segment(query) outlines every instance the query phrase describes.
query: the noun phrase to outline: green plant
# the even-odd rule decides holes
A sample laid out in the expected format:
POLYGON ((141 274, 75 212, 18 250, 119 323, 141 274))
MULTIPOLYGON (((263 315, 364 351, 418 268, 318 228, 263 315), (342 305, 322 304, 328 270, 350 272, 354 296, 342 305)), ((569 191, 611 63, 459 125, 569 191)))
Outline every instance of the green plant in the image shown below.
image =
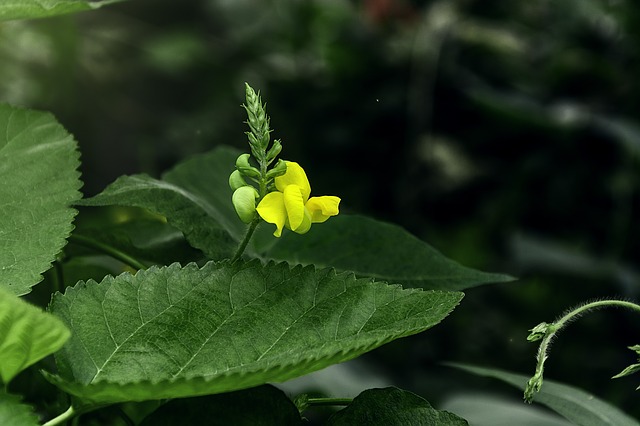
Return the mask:
MULTIPOLYGON (((181 162, 159 179, 146 175, 122 176, 95 197, 81 199, 77 143, 50 114, 0 104, 0 339, 0 424, 116 424, 200 424, 214 417, 220 424, 301 424, 311 406, 346 406, 327 419, 328 425, 351 424, 467 424, 460 416, 434 408, 423 397, 396 388, 370 389, 353 399, 301 394, 292 399, 270 384, 285 381, 356 357, 399 338, 423 332, 444 320, 462 300, 464 290, 482 284, 511 281, 508 275, 486 273, 463 267, 397 226, 364 216, 338 213, 341 200, 334 196, 313 197, 305 172, 297 163, 279 159, 287 144, 271 139, 270 121, 259 95, 247 84, 245 106, 248 116, 250 153, 223 146, 181 162), (36 292, 52 298, 45 312, 38 308, 38 295, 29 295, 36 285, 36 292), (20 376, 42 393, 12 388, 20 376)), ((578 424, 637 424, 618 410, 573 388, 550 383, 538 400, 578 424)), ((0 5, 0 19, 32 18, 91 9, 111 2, 18 0, 0 5)), ((500 371, 457 365, 466 371, 499 378, 516 386, 524 386, 523 377, 500 371)), ((546 328, 535 335, 549 341, 557 329, 546 328)), ((638 370, 634 365, 621 374, 638 370)))

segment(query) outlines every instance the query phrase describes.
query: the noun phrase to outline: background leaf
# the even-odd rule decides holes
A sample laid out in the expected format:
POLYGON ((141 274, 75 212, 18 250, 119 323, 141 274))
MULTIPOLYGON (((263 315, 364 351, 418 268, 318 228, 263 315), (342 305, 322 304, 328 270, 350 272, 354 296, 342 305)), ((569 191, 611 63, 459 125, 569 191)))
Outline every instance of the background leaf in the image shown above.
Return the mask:
POLYGON ((16 296, 0 288, 0 380, 6 384, 18 373, 39 360, 61 348, 70 335, 69 331, 59 319, 23 301, 16 296))
POLYGON ((572 426, 573 424, 542 407, 535 405, 524 404, 522 399, 509 399, 481 392, 472 393, 465 392, 447 398, 440 406, 443 409, 454 413, 465 418, 472 426, 512 426, 517 418, 517 426, 572 426))
MULTIPOLYGON (((484 273, 461 265, 447 258, 429 245, 397 226, 364 217, 342 214, 320 225, 313 226, 310 232, 302 236, 288 231, 279 239, 272 237, 273 225, 263 224, 254 237, 248 251, 250 256, 296 263, 330 267, 345 271, 354 271, 357 275, 371 277, 404 285, 432 289, 460 290, 486 283, 510 281, 514 279, 505 275, 484 273)), ((182 230, 190 243, 216 261, 230 257, 246 228, 237 217, 231 203, 231 193, 227 181, 240 151, 226 147, 222 147, 185 161, 163 176, 162 182, 143 175, 120 178, 96 197, 82 200, 80 204, 90 206, 119 205, 143 207, 166 217, 172 225, 182 230)))
POLYGON ((26 19, 41 18, 88 10, 95 9, 108 4, 118 2, 123 0, 83 1, 85 0, 3 0, 0 4, 0 21, 20 19, 26 19))
POLYGON ((4 390, 0 389, 0 424, 4 425, 27 426, 38 426, 39 422, 37 417, 30 406, 21 403, 20 398, 17 396, 6 393, 4 390))
POLYGON ((42 280, 41 274, 49 268, 56 255, 65 244, 65 239, 73 228, 72 221, 77 211, 68 206, 81 196, 78 190, 81 186, 77 169, 79 164, 75 141, 50 114, 16 108, 0 103, 0 285, 18 295, 29 293, 32 286, 42 280))
POLYGON ((300 414, 294 404, 281 390, 269 385, 240 391, 208 396, 173 400, 161 407, 142 422, 140 426, 171 426, 180 424, 197 425, 211 424, 211 419, 215 419, 216 424, 240 426, 298 426, 303 424, 300 414))
POLYGON ((461 426, 468 425, 467 421, 451 413, 434 409, 427 401, 416 394, 393 387, 381 389, 370 389, 357 396, 350 405, 331 416, 326 425, 333 426, 369 425, 374 426, 417 426, 428 425, 451 426, 461 426))
MULTIPOLYGON (((640 423, 617 408, 582 390, 556 382, 545 379, 540 392, 534 397, 534 401, 545 405, 575 424, 583 426, 601 426, 605 425, 618 426, 636 426, 640 423)), ((453 364, 448 365, 477 375, 496 378, 503 381, 523 391, 530 377, 493 369, 483 368, 460 364, 453 364)))
POLYGON ((461 293, 405 289, 366 279, 357 279, 350 274, 337 274, 331 269, 317 270, 312 267, 290 267, 285 263, 263 265, 257 261, 247 263, 209 263, 200 269, 193 263, 183 268, 177 264, 104 279, 100 284, 92 281, 78 285, 54 296, 50 309, 73 330, 73 336, 56 357, 61 377, 49 378, 70 393, 95 402, 108 402, 183 397, 232 391, 274 381, 282 381, 351 359, 392 340, 426 330, 444 319, 462 297, 461 293))

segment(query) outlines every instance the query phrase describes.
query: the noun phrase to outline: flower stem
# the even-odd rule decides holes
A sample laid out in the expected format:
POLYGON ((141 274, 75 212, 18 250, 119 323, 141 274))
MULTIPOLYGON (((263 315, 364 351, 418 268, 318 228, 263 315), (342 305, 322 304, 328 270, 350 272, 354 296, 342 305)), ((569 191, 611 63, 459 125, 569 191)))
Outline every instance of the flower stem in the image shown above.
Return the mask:
POLYGON ((67 410, 54 418, 43 424, 43 426, 55 426, 63 423, 75 416, 76 414, 72 405, 71 404, 67 410))
POLYGON ((257 216, 250 224, 248 228, 244 238, 238 247, 236 252, 230 262, 233 263, 240 259, 243 253, 259 223, 260 220, 257 216))
POLYGON ((561 317, 556 322, 549 324, 543 323, 531 330, 532 332, 529 337, 530 341, 542 339, 537 354, 537 363, 534 375, 528 382, 524 394, 524 400, 530 403, 536 393, 540 390, 543 381, 544 363, 548 357, 548 353, 551 342, 557 333, 572 321, 591 310, 612 306, 625 308, 640 312, 640 305, 631 302, 619 300, 601 300, 581 305, 569 311, 561 317))
POLYGON ((306 401, 308 405, 323 406, 346 406, 352 403, 354 399, 348 398, 308 398, 306 401))
POLYGON ((112 246, 103 243, 88 237, 76 234, 72 234, 69 238, 69 240, 79 245, 99 251, 109 255, 131 267, 136 270, 143 270, 147 268, 142 262, 112 246))

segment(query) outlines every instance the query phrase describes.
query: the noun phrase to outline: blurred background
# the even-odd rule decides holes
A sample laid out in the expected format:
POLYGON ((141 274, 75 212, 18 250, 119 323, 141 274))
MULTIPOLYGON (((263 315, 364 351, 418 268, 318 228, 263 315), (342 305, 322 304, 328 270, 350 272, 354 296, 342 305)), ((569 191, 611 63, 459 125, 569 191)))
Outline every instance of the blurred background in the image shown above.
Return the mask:
MULTIPOLYGON (((460 263, 483 270, 509 273, 521 278, 516 282, 470 289, 461 306, 437 328, 375 350, 353 368, 352 386, 378 381, 411 390, 429 399, 437 407, 460 395, 494 394, 520 405, 518 391, 441 366, 448 360, 533 374, 537 345, 526 341, 527 330, 586 300, 613 296, 639 299, 640 230, 637 221, 640 179, 640 3, 629 0, 579 0, 520 2, 489 0, 268 0, 135 0, 70 17, 0 23, 0 101, 51 111, 80 143, 85 196, 94 195, 120 175, 142 172, 157 176, 181 160, 224 143, 245 149, 244 81, 259 89, 267 102, 275 137, 284 140, 283 157, 303 163, 317 194, 340 194, 342 211, 362 213, 399 224, 460 263)), ((637 359, 626 347, 640 343, 638 316, 616 310, 594 313, 569 327, 554 345, 545 377, 581 387, 639 417, 638 378, 608 379, 637 359)), ((333 396, 345 396, 333 385, 333 396)))

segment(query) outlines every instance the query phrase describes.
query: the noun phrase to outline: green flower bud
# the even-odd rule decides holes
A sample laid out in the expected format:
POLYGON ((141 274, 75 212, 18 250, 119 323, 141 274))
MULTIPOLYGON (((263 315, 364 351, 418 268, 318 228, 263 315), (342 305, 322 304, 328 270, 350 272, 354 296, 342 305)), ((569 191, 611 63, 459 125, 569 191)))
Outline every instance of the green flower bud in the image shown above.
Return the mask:
POLYGON ((229 177, 229 185, 233 191, 234 191, 243 186, 247 186, 247 183, 239 170, 234 170, 229 177))
POLYGON ((267 160, 270 162, 274 160, 282 150, 282 146, 280 140, 275 140, 272 145, 272 146, 267 153, 267 160))
POLYGON ((548 332, 551 325, 545 322, 542 322, 536 326, 532 329, 528 330, 531 332, 527 338, 527 340, 531 342, 539 340, 543 338, 548 332))
POLYGON ((285 174, 287 170, 287 166, 285 161, 281 160, 279 160, 273 168, 267 172, 266 176, 271 179, 285 174))
POLYGON ((259 196, 257 190, 251 186, 242 186, 235 190, 232 196, 232 203, 239 217, 243 222, 248 224, 254 220, 256 216, 256 200, 259 196))
POLYGON ((246 153, 243 153, 237 158, 236 163, 236 167, 239 169, 243 167, 247 168, 252 167, 249 162, 250 154, 246 153))
POLYGON ((242 175, 253 178, 260 178, 261 174, 259 170, 251 165, 249 162, 250 154, 244 153, 239 156, 236 161, 236 168, 242 175))

